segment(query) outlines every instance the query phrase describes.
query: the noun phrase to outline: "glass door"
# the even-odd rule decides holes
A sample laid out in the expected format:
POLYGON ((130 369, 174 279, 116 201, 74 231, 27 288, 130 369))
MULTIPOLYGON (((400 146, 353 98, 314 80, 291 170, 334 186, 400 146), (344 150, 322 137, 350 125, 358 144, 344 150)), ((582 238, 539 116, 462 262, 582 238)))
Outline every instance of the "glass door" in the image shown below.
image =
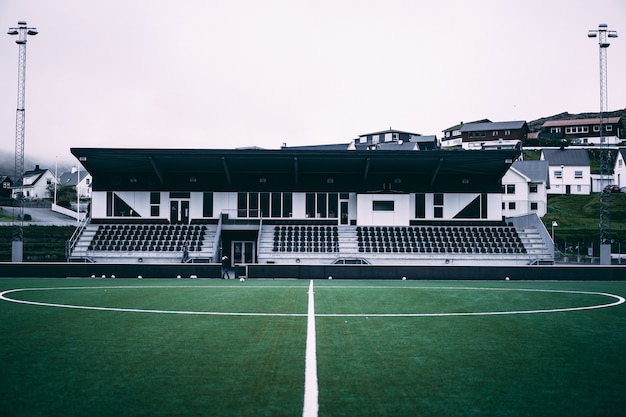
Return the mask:
POLYGON ((255 250, 256 242, 252 241, 231 241, 231 248, 232 260, 233 264, 243 265, 248 264, 255 263, 255 250))

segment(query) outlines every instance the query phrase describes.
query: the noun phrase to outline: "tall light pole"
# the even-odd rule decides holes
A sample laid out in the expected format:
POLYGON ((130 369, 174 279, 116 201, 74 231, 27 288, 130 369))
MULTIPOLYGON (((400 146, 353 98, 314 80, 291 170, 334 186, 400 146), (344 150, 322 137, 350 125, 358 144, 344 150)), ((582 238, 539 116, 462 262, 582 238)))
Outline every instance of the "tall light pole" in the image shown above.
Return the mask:
POLYGON ((22 262, 23 258, 23 218, 24 214, 23 203, 23 192, 24 186, 23 182, 24 164, 24 147, 25 125, 25 83, 26 61, 26 51, 27 35, 38 35, 36 28, 28 28, 26 21, 18 21, 18 27, 9 28, 7 34, 19 36, 16 42, 19 47, 18 82, 16 121, 15 154, 15 166, 14 170, 15 184, 21 185, 21 190, 16 196, 19 200, 19 217, 16 222, 16 231, 13 236, 12 257, 12 262, 22 262))
MULTIPOLYGON (((610 169, 610 156, 608 147, 600 150, 600 175, 600 218, 599 222, 600 240, 600 264, 610 264, 611 261, 610 256, 611 249, 610 240, 610 217, 606 202, 609 197, 609 193, 604 191, 604 179, 608 176, 610 169)), ((613 30, 608 30, 607 24, 599 24, 598 29, 588 31, 588 38, 598 38, 600 75, 600 146, 607 146, 604 135, 604 113, 608 111, 607 76, 607 48, 611 45, 606 38, 617 38, 617 32, 613 30)))

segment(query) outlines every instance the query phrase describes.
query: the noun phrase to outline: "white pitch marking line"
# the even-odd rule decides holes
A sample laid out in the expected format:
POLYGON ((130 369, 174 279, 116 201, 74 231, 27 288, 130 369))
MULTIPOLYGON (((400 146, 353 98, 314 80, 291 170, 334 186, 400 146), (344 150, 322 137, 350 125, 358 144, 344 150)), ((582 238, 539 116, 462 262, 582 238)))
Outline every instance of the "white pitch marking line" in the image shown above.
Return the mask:
POLYGON ((316 337, 315 316, 314 299, 313 280, 311 279, 309 287, 307 326, 306 351, 305 368, 305 381, 304 398, 303 417, 317 417, 318 413, 318 388, 317 371, 316 348, 316 337))

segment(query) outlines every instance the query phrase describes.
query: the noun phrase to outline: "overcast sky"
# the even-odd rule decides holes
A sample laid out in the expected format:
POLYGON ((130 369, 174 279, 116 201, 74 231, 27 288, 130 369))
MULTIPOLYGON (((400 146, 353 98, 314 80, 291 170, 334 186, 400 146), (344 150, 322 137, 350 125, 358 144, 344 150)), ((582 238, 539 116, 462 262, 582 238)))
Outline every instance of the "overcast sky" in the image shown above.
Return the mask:
MULTIPOLYGON (((619 34, 608 50, 609 110, 626 108, 626 0, 241 0, 0 0, 0 29, 7 30, 23 19, 40 33, 28 38, 26 92, 26 158, 46 164, 58 158, 72 161, 70 147, 227 148, 254 146, 278 149, 283 142, 291 146, 348 142, 361 134, 390 128, 441 137, 441 131, 455 124, 485 118, 495 121, 532 120, 566 111, 573 113, 599 111, 599 72, 597 39, 587 39, 587 31, 605 23, 619 34)), ((0 135, 3 151, 14 151, 18 53, 14 37, 4 34, 0 39, 0 135)))

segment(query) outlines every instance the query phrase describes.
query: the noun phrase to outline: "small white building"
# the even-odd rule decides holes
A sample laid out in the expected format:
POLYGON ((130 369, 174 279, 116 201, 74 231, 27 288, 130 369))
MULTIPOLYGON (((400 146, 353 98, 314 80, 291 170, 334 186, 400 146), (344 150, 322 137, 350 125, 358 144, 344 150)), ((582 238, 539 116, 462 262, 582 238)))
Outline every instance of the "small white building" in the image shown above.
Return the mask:
POLYGON ((41 169, 37 164, 34 170, 24 172, 22 179, 17 181, 13 188, 12 197, 15 198, 20 194, 27 199, 51 198, 50 188, 49 186, 55 183, 56 179, 53 173, 48 169, 41 169))
POLYGON ((502 201, 502 215, 505 217, 515 217, 534 213, 543 218, 547 211, 547 196, 550 185, 550 179, 548 173, 548 163, 544 160, 531 160, 529 161, 519 160, 514 162, 502 179, 502 186, 503 190, 502 201))
POLYGON ((92 193, 92 176, 84 168, 79 170, 77 167, 72 167, 71 171, 62 174, 59 179, 59 184, 76 188, 78 195, 82 198, 90 198, 92 193))
POLYGON ((626 192, 626 148, 622 148, 618 151, 617 155, 614 168, 614 181, 613 183, 617 185, 622 191, 626 192))
POLYGON ((575 149, 561 148, 559 149, 543 149, 541 155, 541 160, 546 160, 548 163, 550 186, 547 193, 551 195, 580 194, 590 194, 592 190, 591 185, 590 160, 586 149, 575 149))

